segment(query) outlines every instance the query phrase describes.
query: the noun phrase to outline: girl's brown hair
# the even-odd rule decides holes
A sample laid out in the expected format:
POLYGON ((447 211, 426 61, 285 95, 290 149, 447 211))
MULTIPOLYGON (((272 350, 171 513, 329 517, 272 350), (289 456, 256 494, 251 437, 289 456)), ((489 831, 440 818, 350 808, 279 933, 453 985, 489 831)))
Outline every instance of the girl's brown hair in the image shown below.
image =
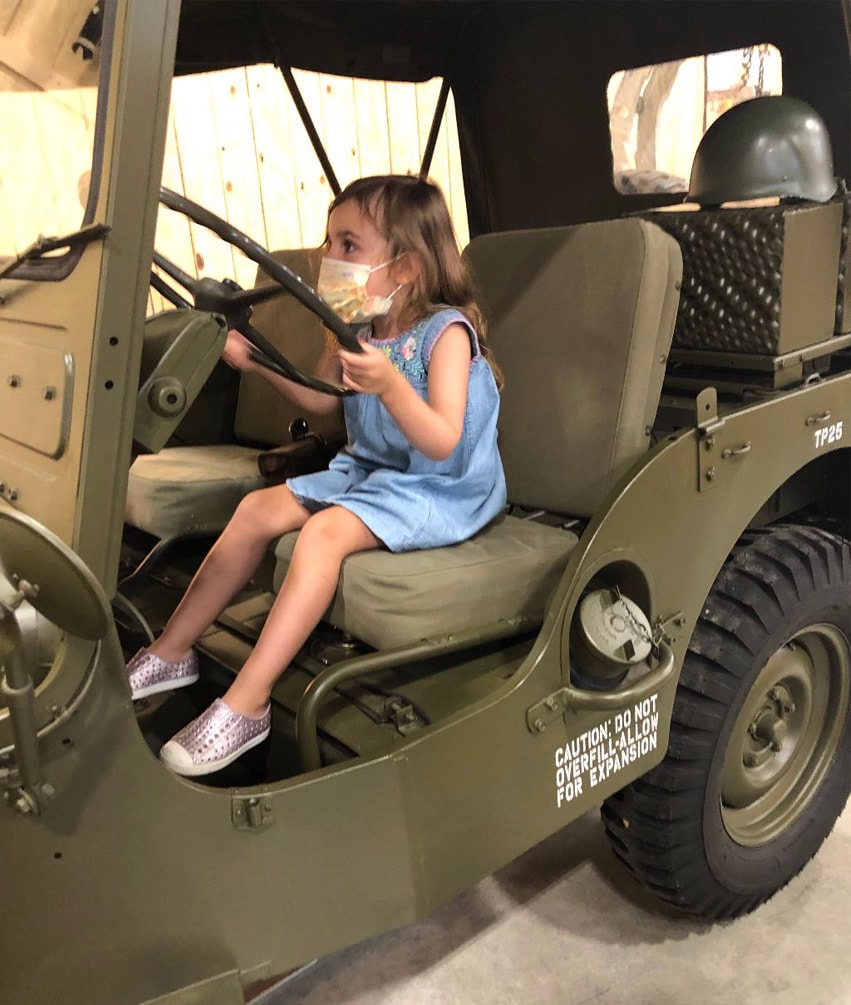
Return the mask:
POLYGON ((492 357, 487 343, 485 318, 477 304, 473 282, 466 264, 461 257, 446 202, 439 188, 432 182, 412 176, 388 175, 362 178, 352 182, 339 193, 329 207, 329 212, 344 202, 352 200, 388 242, 393 257, 409 252, 415 254, 421 264, 420 272, 410 291, 407 306, 413 319, 435 311, 442 305, 456 307, 467 318, 477 334, 482 354, 488 361, 501 388, 502 374, 492 357))

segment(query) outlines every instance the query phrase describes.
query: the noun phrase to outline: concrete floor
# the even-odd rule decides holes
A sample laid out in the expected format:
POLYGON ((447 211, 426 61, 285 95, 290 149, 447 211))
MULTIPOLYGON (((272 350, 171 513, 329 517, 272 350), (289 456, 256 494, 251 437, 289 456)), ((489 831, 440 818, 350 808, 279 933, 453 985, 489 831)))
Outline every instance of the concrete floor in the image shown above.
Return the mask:
POLYGON ((420 922, 324 958, 257 1000, 257 1005, 559 1005, 827 1005, 851 1005, 851 803, 815 859, 785 889, 751 915, 734 922, 706 925, 669 911, 630 879, 608 850, 598 813, 593 811, 420 922))

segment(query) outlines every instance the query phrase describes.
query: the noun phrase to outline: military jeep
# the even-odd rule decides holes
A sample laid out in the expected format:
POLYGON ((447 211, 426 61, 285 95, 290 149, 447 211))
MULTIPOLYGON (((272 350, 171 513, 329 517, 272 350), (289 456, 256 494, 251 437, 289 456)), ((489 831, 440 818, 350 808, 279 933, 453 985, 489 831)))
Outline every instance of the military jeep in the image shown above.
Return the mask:
POLYGON ((233 1003, 318 956, 415 920, 598 805, 613 853, 659 898, 710 922, 753 911, 805 867, 830 831, 851 790, 851 294, 849 290, 849 8, 847 2, 516 2, 103 0, 98 4, 30 0, 3 8, 0 86, 14 134, 2 177, 6 237, 0 251, 0 767, 4 934, 3 1001, 27 1003, 233 1003), (489 527, 459 547, 396 555, 374 550, 347 559, 332 607, 274 691, 272 737, 229 768, 197 781, 174 776, 156 757, 162 742, 225 689, 249 653, 287 568, 295 535, 287 535, 199 643, 201 680, 184 690, 132 703, 124 662, 161 629, 201 559, 245 491, 324 465, 345 440, 340 423, 300 414, 218 361, 228 328, 239 327, 265 365, 307 385, 326 330, 350 346, 355 335, 314 291, 320 244, 271 249, 205 201, 206 184, 182 193, 163 182, 172 84, 193 74, 265 64, 284 75, 331 196, 340 183, 292 72, 297 69, 373 81, 442 81, 418 170, 428 175, 449 97, 456 117, 469 261, 504 378, 499 435, 510 505, 489 527), (707 130, 707 104, 689 105, 681 118, 704 134, 685 171, 656 156, 672 135, 675 82, 684 60, 738 52, 738 85, 720 95, 707 130), (163 251, 158 225, 172 214, 251 264, 252 281, 211 274, 196 248, 163 251), (73 105, 89 146, 85 174, 49 144, 56 105, 73 105), (782 94, 770 88, 761 62, 771 46, 782 55, 782 94))

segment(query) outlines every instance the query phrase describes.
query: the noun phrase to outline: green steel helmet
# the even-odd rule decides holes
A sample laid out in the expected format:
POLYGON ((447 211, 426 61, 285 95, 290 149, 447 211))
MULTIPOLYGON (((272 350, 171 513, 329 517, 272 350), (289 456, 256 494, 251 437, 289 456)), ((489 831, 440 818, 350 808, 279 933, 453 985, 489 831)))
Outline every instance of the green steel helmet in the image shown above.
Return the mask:
POLYGON ((830 140, 825 123, 812 107, 800 99, 784 95, 757 97, 732 107, 718 118, 705 133, 695 153, 689 187, 689 198, 703 205, 718 205, 724 202, 748 200, 773 196, 794 197, 821 202, 829 200, 837 190, 830 140))

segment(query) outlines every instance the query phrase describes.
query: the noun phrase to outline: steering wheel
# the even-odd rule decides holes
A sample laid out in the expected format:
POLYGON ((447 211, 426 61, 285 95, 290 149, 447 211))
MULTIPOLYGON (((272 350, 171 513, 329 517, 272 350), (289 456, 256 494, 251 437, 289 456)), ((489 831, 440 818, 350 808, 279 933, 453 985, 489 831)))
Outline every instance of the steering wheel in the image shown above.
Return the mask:
POLYGON ((255 304, 286 293, 290 294, 317 316, 336 336, 343 347, 351 351, 361 352, 362 348, 351 327, 341 319, 317 292, 292 271, 277 261, 259 244, 224 220, 198 204, 162 186, 159 201, 168 208, 180 213, 214 233, 227 243, 238 248, 273 279, 275 284, 244 292, 233 280, 220 281, 207 277, 196 279, 155 251, 153 262, 192 296, 192 304, 152 271, 151 286, 176 307, 197 309, 225 315, 229 328, 238 330, 253 346, 252 359, 282 376, 311 389, 338 396, 354 394, 349 388, 324 382, 305 373, 295 366, 250 323, 251 307, 255 304))

